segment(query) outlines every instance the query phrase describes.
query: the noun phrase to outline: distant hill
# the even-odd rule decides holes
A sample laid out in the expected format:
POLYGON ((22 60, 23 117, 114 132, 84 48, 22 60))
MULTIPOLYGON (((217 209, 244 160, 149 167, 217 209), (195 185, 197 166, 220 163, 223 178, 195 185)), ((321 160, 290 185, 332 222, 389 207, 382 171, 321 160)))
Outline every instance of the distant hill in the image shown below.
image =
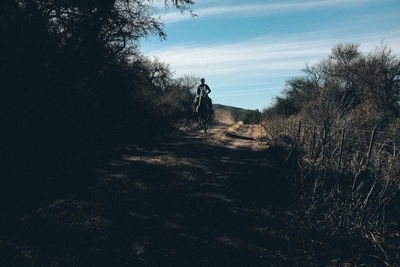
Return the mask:
POLYGON ((226 124, 231 124, 239 121, 243 121, 243 123, 248 124, 252 124, 259 123, 260 119, 260 112, 255 110, 251 110, 235 107, 225 105, 217 104, 213 104, 213 107, 215 111, 215 121, 226 124))

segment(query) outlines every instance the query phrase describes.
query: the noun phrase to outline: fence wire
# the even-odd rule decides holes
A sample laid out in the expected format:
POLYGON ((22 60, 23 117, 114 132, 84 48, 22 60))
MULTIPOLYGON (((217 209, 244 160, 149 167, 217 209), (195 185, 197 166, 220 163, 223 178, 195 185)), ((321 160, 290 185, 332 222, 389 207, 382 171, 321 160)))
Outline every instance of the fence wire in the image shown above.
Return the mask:
MULTIPOLYGON (((270 132, 270 136, 284 135, 289 136, 294 139, 294 144, 303 148, 310 160, 317 162, 324 162, 327 158, 331 164, 335 164, 338 171, 343 170, 357 170, 362 166, 367 166, 379 168, 391 167, 394 161, 399 160, 400 148, 400 134, 391 132, 371 130, 347 128, 327 127, 316 125, 303 123, 299 121, 282 120, 275 123, 274 132, 270 132)), ((264 126, 268 133, 268 124, 264 126)))

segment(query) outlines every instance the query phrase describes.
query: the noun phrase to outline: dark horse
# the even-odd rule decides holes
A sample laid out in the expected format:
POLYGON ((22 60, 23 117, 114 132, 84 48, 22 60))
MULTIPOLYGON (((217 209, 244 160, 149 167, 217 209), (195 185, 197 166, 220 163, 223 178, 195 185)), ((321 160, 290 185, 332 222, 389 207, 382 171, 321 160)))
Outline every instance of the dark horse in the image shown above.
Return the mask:
POLYGON ((203 92, 202 92, 199 97, 199 103, 196 109, 198 121, 199 125, 204 127, 204 133, 207 133, 208 125, 209 120, 211 115, 211 105, 210 107, 211 101, 210 102, 207 95, 203 95, 203 92))

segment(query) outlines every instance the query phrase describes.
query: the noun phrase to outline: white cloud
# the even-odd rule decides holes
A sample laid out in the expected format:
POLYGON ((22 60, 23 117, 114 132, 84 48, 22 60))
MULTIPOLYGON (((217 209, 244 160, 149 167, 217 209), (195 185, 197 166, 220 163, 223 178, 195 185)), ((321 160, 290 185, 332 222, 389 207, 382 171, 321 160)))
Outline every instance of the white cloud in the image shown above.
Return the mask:
POLYGON ((267 90, 272 91, 278 91, 283 88, 271 88, 267 89, 263 88, 258 88, 254 89, 248 89, 244 91, 239 91, 231 90, 230 92, 224 93, 219 93, 213 94, 213 98, 222 98, 229 97, 248 96, 255 96, 264 95, 267 90))
MULTIPOLYGON (((292 12, 296 12, 315 9, 345 7, 370 3, 373 2, 381 2, 385 0, 354 0, 350 1, 346 0, 312 0, 302 2, 296 1, 259 4, 252 4, 230 5, 217 6, 195 9, 194 12, 201 18, 212 16, 223 15, 255 16, 265 16, 278 13, 292 12)), ((163 16, 164 22, 169 23, 190 19, 191 18, 190 14, 177 12, 169 12, 163 16)))
MULTIPOLYGON (((150 0, 149 5, 150 5, 158 9, 159 11, 170 8, 171 9, 175 9, 175 6, 169 1, 168 1, 166 6, 165 1, 166 0, 150 0)), ((194 8, 197 6, 205 4, 216 4, 216 3, 220 4, 226 2, 230 2, 233 0, 196 0, 195 3, 195 5, 188 5, 189 8, 194 8)), ((180 12, 176 12, 177 14, 181 14, 180 12)))
POLYGON ((320 36, 322 33, 306 33, 302 38, 298 35, 287 38, 277 39, 270 36, 232 44, 210 45, 180 45, 146 52, 146 56, 154 56, 165 62, 169 63, 177 75, 182 75, 187 73, 191 73, 199 76, 222 76, 249 77, 280 76, 284 76, 291 72, 297 74, 308 63, 312 64, 327 56, 334 45, 345 42, 357 42, 361 44, 361 50, 365 52, 369 52, 381 43, 382 40, 392 48, 396 54, 400 52, 400 32, 395 32, 382 33, 369 36, 351 36, 332 38, 320 38, 316 39, 315 36, 320 36), (312 35, 315 39, 309 39, 312 35))
MULTIPOLYGON (((168 63, 177 76, 188 74, 205 77, 212 87, 217 89, 213 92, 213 96, 217 101, 233 101, 237 99, 236 105, 249 104, 266 99, 256 107, 261 108, 267 104, 267 100, 271 101, 283 88, 286 80, 290 77, 302 75, 302 70, 306 63, 313 64, 318 62, 329 55, 332 47, 340 43, 359 43, 361 51, 367 53, 373 51, 382 41, 398 55, 400 55, 400 30, 376 33, 367 33, 363 35, 345 35, 346 29, 340 30, 303 33, 286 37, 266 36, 252 39, 247 41, 228 44, 184 44, 145 51, 145 55, 158 58, 162 61, 168 63)), ((225 104, 235 104, 229 102, 225 104)))

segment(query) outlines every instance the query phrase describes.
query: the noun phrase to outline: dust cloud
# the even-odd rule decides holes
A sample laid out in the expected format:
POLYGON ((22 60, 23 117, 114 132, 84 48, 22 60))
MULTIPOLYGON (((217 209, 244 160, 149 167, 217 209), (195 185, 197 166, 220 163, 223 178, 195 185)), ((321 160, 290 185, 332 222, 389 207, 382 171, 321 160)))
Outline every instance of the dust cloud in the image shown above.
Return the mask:
POLYGON ((226 110, 216 109, 215 111, 214 118, 214 122, 218 124, 223 124, 228 125, 236 123, 230 111, 226 110))

